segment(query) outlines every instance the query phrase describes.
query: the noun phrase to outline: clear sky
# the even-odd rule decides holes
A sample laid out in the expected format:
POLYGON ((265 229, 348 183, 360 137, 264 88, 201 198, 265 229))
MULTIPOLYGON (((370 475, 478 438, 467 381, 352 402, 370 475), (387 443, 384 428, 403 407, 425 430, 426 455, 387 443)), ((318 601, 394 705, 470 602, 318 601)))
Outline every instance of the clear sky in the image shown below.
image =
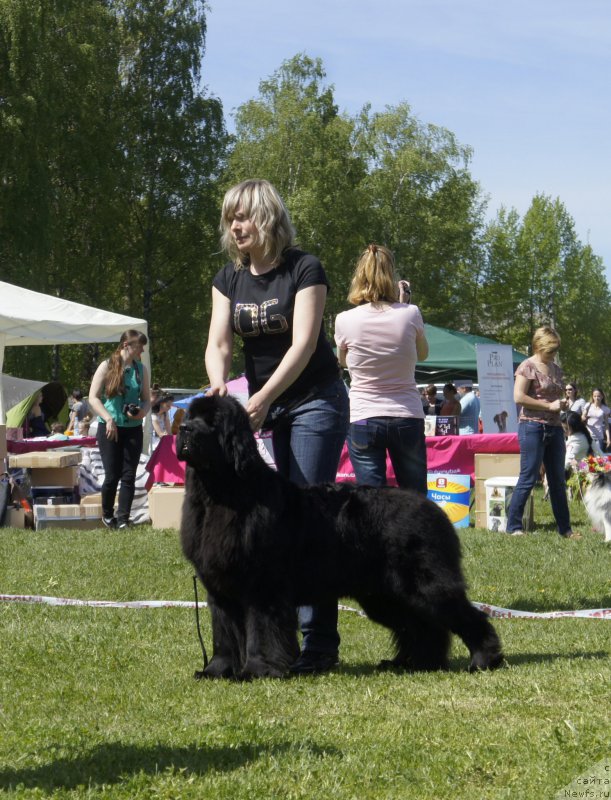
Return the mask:
POLYGON ((471 172, 489 198, 488 215, 493 217, 500 206, 514 207, 523 216, 536 192, 560 198, 575 222, 577 236, 604 260, 608 280, 611 284, 611 2, 605 0, 394 0, 209 0, 207 46, 202 75, 209 92, 221 98, 230 130, 232 109, 257 95, 259 81, 268 77, 287 59, 301 52, 322 59, 340 111, 354 114, 368 101, 376 111, 406 101, 421 121, 449 128, 461 143, 473 148, 471 172))

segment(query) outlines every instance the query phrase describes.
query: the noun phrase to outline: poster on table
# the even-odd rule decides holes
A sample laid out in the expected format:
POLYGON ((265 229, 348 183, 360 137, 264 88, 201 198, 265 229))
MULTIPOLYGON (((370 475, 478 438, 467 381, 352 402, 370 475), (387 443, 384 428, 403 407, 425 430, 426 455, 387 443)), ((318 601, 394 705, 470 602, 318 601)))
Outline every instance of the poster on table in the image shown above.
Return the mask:
POLYGON ((439 473, 428 473, 427 478, 427 497, 443 509, 455 527, 469 527, 469 520, 470 487, 471 483, 470 475, 439 473))
POLYGON ((476 356, 483 430, 484 434, 507 433, 516 433, 518 429, 516 406, 513 398, 514 376, 514 371, 511 346, 507 345, 487 344, 476 344, 476 356))

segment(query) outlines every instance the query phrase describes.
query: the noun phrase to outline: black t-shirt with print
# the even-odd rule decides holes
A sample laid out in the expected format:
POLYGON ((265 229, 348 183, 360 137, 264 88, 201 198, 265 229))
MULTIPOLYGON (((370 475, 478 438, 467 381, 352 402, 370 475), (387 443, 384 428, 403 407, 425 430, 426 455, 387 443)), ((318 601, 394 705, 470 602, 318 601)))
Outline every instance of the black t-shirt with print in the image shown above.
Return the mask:
MULTIPOLYGON (((329 286, 323 267, 318 259, 296 248, 288 248, 279 266, 260 276, 253 275, 247 267, 238 270, 233 263, 228 264, 214 277, 213 286, 231 301, 232 331, 242 337, 246 372, 250 396, 261 389, 273 373, 292 343, 294 303, 296 293, 305 288, 317 285, 329 286)), ((287 401, 306 395, 313 386, 327 382, 338 376, 338 363, 321 324, 316 349, 302 373, 295 381, 275 402, 287 401)))

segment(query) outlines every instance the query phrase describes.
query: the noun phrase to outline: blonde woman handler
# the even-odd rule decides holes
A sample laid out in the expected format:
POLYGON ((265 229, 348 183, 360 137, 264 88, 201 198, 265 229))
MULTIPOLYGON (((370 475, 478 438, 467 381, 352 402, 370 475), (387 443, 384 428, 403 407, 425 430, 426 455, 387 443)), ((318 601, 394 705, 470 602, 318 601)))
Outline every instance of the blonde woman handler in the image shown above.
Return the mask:
MULTIPOLYGON (((277 470, 299 485, 334 482, 348 423, 348 399, 346 389, 339 377, 339 366, 324 332, 323 315, 329 282, 318 259, 293 246, 294 230, 284 203, 275 188, 265 180, 248 180, 230 189, 224 197, 220 227, 223 247, 232 259, 213 279, 211 324, 205 358, 212 394, 226 395, 234 335, 242 338, 249 392, 247 410, 252 430, 271 429, 277 470)), ((290 670, 298 675, 330 671, 338 661, 337 599, 322 605, 298 610, 303 638, 301 655, 290 670)))
POLYGON ((533 355, 521 363, 515 372, 514 399, 520 407, 518 437, 520 448, 520 475, 510 503, 507 522, 507 533, 515 535, 524 534, 522 519, 526 503, 535 484, 539 478, 541 463, 545 469, 552 509, 560 536, 567 538, 581 538, 580 534, 572 532, 565 482, 565 462, 566 446, 560 414, 569 405, 565 398, 564 377, 561 369, 554 361, 560 346, 560 337, 554 329, 545 325, 535 331, 532 341, 533 355))
POLYGON ((357 483, 378 486, 386 486, 386 454, 388 450, 399 486, 427 494, 427 473, 423 407, 415 378, 416 363, 428 357, 428 344, 420 311, 416 306, 399 302, 393 254, 385 247, 372 244, 362 253, 355 270, 348 299, 356 308, 341 313, 336 317, 335 336, 340 362, 348 367, 351 375, 349 452, 357 483))
POLYGON ((89 405, 98 416, 97 440, 105 472, 105 476, 101 491, 102 499, 103 522, 106 527, 124 529, 130 526, 129 520, 135 489, 136 472, 143 446, 143 421, 150 408, 150 383, 147 371, 140 359, 147 341, 146 335, 136 330, 127 330, 120 337, 119 345, 111 357, 100 364, 95 372, 90 389, 89 405), (114 516, 114 506, 119 480, 121 484, 119 492, 117 517, 114 516))

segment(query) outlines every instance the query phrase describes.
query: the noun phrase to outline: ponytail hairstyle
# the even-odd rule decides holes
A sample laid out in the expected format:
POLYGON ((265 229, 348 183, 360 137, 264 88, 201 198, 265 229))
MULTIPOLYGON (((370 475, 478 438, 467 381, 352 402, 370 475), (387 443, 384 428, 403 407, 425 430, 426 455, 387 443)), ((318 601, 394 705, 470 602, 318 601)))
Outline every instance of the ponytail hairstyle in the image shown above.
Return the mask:
POLYGON ((108 360, 108 369, 105 382, 105 393, 108 398, 124 394, 124 365, 121 353, 126 343, 129 344, 135 341, 145 346, 148 342, 146 335, 138 330, 130 329, 122 333, 117 347, 108 360))
POLYGON ((570 432, 576 434, 583 434, 586 438, 588 442, 588 455, 592 455, 593 451, 592 444, 592 438, 590 432, 579 413, 573 412, 569 412, 566 417, 566 424, 570 432))
POLYGON ((398 302, 398 287, 396 281, 394 256, 388 248, 371 243, 362 253, 357 263, 347 299, 352 304, 357 306, 367 303, 398 302))

